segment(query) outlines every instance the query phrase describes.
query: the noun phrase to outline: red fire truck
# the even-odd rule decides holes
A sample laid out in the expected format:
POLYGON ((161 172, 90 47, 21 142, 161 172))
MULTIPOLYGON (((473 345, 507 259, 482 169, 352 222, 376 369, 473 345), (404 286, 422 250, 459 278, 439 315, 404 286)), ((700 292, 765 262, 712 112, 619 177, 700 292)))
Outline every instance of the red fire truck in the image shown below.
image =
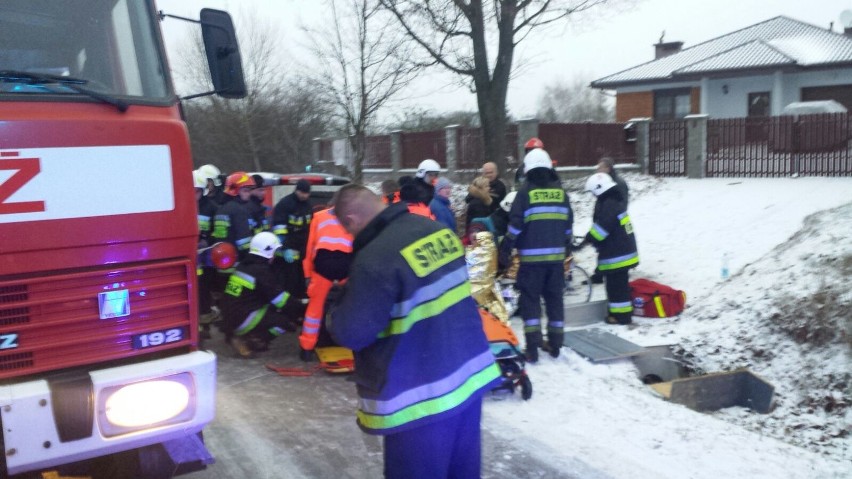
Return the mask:
MULTIPOLYGON (((202 428, 214 418, 216 370, 215 355, 198 348, 196 289, 197 225, 189 139, 170 77, 160 30, 161 19, 152 0, 97 0, 66 2, 42 0, 0 0, 0 425, 0 477, 81 471, 84 476, 125 477, 167 477, 213 461, 200 439, 202 428)), ((233 99, 246 95, 240 58, 231 20, 226 12, 204 9, 200 21, 215 93, 233 99)))

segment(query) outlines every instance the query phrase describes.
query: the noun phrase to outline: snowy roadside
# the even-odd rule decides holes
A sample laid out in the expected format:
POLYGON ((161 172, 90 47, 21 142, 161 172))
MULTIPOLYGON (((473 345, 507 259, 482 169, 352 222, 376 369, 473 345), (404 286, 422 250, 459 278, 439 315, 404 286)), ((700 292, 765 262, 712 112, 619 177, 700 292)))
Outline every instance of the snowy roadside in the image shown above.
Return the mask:
MULTIPOLYGON (((852 478, 852 360, 849 344, 838 340, 819 346, 797 343, 791 336, 789 322, 809 307, 844 317, 848 328, 852 299, 852 178, 733 178, 694 180, 625 174, 631 193, 630 213, 637 233, 641 264, 630 276, 656 280, 688 292, 687 308, 678 319, 638 319, 632 328, 603 325, 597 326, 642 346, 679 345, 694 356, 693 365, 709 373, 746 367, 774 385, 776 408, 766 415, 735 407, 706 415, 665 401, 641 382, 630 360, 593 364, 566 348, 556 361, 545 356, 539 364, 527 367, 535 389, 532 400, 523 403, 518 394, 485 403, 483 427, 510 437, 550 464, 558 464, 567 477, 598 478, 852 478), (719 276, 723 253, 727 253, 732 276, 724 282, 719 276), (831 311, 814 299, 823 297, 834 300, 831 311)), ((582 191, 583 179, 565 181, 575 213, 575 233, 587 232, 595 199, 582 191)), ((467 185, 457 185, 453 192, 454 208, 461 212, 467 185)), ((594 250, 587 248, 577 255, 581 265, 593 269, 594 250)), ((512 325, 521 338, 521 326, 516 319, 512 325)), ((506 455, 488 461, 513 461, 506 455)), ((544 477, 531 470, 528 477, 544 477)))
MULTIPOLYGON (((638 175, 625 175, 631 187, 631 217, 636 229, 642 263, 630 277, 647 277, 687 291, 689 308, 678 318, 662 320, 639 319, 633 328, 600 325, 604 329, 643 346, 679 344, 695 356, 695 365, 708 372, 747 367, 774 385, 777 408, 766 416, 737 407, 706 415, 664 401, 641 382, 630 360, 594 365, 567 349, 557 361, 546 357, 539 364, 527 367, 535 390, 532 400, 524 404, 517 396, 486 403, 484 428, 512 430, 517 441, 527 441, 539 455, 565 464, 566 476, 588 477, 582 466, 588 464, 612 478, 823 477, 852 477, 852 409, 849 395, 852 366, 849 343, 838 339, 820 346, 794 342, 784 321, 795 305, 813 303, 818 290, 834 298, 835 315, 852 310, 852 204, 852 185, 852 178, 750 179, 662 179, 638 175), (719 279, 722 253, 729 252, 732 275, 726 282, 719 279), (845 275, 831 282, 823 273, 833 257, 845 275), (809 214, 831 210, 806 220, 809 214)), ((592 199, 578 191, 580 181, 566 182, 576 214, 575 231, 586 232, 590 223, 592 199)), ((586 249, 579 258, 582 265, 593 266, 593 252, 586 249)))

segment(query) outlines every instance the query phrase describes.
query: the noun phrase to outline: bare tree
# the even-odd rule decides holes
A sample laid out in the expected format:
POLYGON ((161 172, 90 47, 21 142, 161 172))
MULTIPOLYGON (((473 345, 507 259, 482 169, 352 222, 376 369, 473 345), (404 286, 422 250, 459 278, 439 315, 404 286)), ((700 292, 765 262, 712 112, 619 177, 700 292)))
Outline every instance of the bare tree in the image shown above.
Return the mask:
POLYGON ((439 65, 469 81, 476 93, 486 159, 498 163, 502 172, 507 170, 506 159, 505 131, 507 123, 506 98, 513 65, 514 51, 518 44, 538 28, 564 20, 574 13, 586 10, 609 0, 448 0, 423 2, 419 0, 379 0, 386 9, 393 13, 406 33, 424 52, 428 64, 439 65), (496 53, 493 45, 488 49, 491 41, 496 42, 496 53))
POLYGON ((375 122, 377 112, 395 98, 415 77, 418 66, 409 62, 411 53, 409 44, 398 29, 394 27, 394 19, 373 0, 328 0, 332 13, 330 25, 307 30, 310 40, 314 58, 319 64, 319 68, 313 68, 315 83, 319 85, 341 121, 350 140, 354 156, 352 174, 354 181, 361 181, 363 176, 363 163, 366 151, 366 135, 375 122))
MULTIPOLYGON (((324 110, 313 93, 305 91, 305 83, 292 76, 288 78, 280 56, 279 32, 274 25, 251 13, 244 16, 237 28, 245 73, 248 95, 242 100, 229 100, 211 96, 188 101, 184 106, 192 134, 193 150, 200 161, 217 163, 225 170, 249 170, 258 171, 282 169, 287 170, 300 169, 310 162, 310 135, 319 136, 324 132, 327 122, 323 123, 317 115, 324 110)), ((184 88, 192 93, 211 90, 200 34, 182 48, 177 76, 184 88)))
POLYGON ((589 79, 579 76, 569 81, 557 81, 546 86, 544 91, 539 100, 538 112, 537 116, 539 120, 546 122, 580 122, 584 121, 603 122, 611 122, 614 118, 613 100, 602 91, 592 89, 589 85, 589 79))

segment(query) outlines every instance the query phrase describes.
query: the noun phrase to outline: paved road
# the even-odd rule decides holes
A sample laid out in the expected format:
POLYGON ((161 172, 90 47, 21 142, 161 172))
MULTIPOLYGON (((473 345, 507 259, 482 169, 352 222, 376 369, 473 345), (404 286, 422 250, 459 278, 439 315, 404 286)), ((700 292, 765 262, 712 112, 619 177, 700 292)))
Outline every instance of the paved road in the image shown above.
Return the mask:
MULTIPOLYGON (((266 362, 282 366, 302 366, 295 353, 297 346, 295 335, 277 339, 269 351, 252 360, 237 359, 218 333, 214 331, 214 338, 205 345, 218 354, 218 391, 216 420, 204 430, 205 443, 217 461, 206 470, 183 476, 190 479, 355 478, 382 478, 382 451, 380 438, 362 433, 355 423, 354 415, 356 402, 355 386, 343 376, 321 372, 309 377, 282 377, 264 368, 266 362)), ((531 455, 509 432, 489 429, 487 422, 483 427, 483 478, 568 478, 573 477, 531 455)), ((513 396, 505 400, 520 400, 513 396)))

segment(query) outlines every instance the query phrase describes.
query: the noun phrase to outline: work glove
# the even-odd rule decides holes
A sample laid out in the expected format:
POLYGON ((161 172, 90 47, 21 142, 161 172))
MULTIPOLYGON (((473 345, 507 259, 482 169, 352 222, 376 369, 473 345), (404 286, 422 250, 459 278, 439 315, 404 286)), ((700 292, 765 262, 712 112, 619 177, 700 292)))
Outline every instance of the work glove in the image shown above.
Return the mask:
POLYGON ((306 362, 312 362, 314 359, 314 351, 301 348, 300 349, 299 357, 301 361, 306 362))
POLYGON ((293 249, 286 249, 283 254, 284 260, 288 263, 292 263, 298 259, 298 251, 293 249))

